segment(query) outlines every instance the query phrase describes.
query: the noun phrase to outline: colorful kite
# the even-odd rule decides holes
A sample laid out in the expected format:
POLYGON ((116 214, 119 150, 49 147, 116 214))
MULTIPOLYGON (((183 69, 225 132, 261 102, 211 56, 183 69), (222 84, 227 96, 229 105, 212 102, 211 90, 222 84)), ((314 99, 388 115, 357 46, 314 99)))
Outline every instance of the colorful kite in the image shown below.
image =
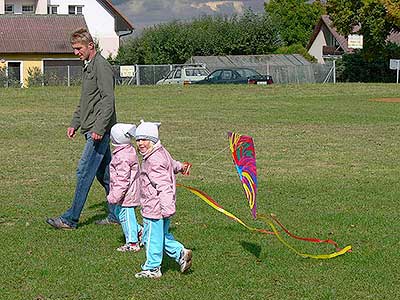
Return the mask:
POLYGON ((230 146, 230 149, 235 166, 243 187, 253 218, 256 219, 257 215, 256 214, 257 205, 256 207, 257 183, 257 175, 256 160, 254 143, 252 137, 229 132, 228 134, 230 146))
MULTIPOLYGON (((305 258, 328 259, 341 255, 348 252, 352 252, 350 245, 341 249, 336 242, 330 239, 323 239, 302 237, 295 235, 288 231, 276 217, 272 214, 268 216, 259 213, 259 218, 270 226, 273 231, 270 231, 249 226, 240 219, 231 213, 225 210, 220 204, 205 193, 193 187, 177 184, 178 187, 182 187, 193 193, 212 207, 251 231, 256 231, 265 234, 275 235, 281 243, 297 254, 305 258), (317 255, 302 253, 297 250, 282 238, 276 228, 275 224, 281 228, 286 234, 295 239, 315 243, 325 243, 333 245, 336 249, 334 253, 317 255)), ((257 219, 256 205, 257 183, 257 175, 255 151, 254 143, 252 137, 229 132, 230 149, 236 169, 245 192, 246 196, 253 218, 257 219)))

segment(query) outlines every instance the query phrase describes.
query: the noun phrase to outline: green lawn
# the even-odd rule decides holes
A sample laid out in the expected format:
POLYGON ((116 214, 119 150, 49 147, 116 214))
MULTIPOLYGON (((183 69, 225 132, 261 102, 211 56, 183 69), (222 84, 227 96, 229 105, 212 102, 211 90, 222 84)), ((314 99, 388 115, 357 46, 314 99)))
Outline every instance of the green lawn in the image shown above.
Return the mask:
MULTIPOLYGON (((0 227, 1 241, 0 300, 109 299, 294 299, 400 299, 398 275, 399 252, 400 146, 400 103, 374 102, 371 98, 400 97, 398 84, 339 84, 332 85, 250 86, 118 87, 116 91, 118 119, 122 122, 137 122, 141 119, 162 122, 160 133, 162 142, 176 159, 194 163, 190 177, 178 176, 177 181, 203 190, 251 226, 267 227, 262 221, 252 221, 244 195, 228 151, 227 131, 233 131, 254 136, 259 177, 258 212, 275 214, 293 233, 303 236, 335 239, 341 246, 353 245, 353 252, 330 260, 303 259, 289 250, 274 237, 251 232, 214 210, 188 191, 178 189, 177 212, 171 223, 174 236, 194 253, 191 273, 181 275, 176 263, 166 258, 162 264, 163 276, 160 280, 141 280, 133 278, 145 258, 145 253, 119 253, 114 249, 123 243, 122 231, 118 226, 100 227, 93 222, 105 216, 104 195, 98 183, 94 184, 83 212, 79 229, 75 231, 56 231, 45 224, 45 218, 59 215, 69 207, 75 186, 75 171, 84 143, 82 136, 70 142, 66 137, 66 129, 79 98, 80 88, 62 88, 0 89, 1 154, 0 227)), ((332 252, 332 247, 286 239, 302 252, 319 254, 332 252)))

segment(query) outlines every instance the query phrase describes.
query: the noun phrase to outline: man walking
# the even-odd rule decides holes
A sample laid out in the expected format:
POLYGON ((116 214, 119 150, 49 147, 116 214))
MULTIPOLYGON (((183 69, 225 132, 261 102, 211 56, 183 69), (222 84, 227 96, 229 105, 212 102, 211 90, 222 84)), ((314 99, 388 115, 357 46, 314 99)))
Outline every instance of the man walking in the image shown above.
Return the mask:
MULTIPOLYGON (((74 196, 71 207, 60 217, 52 218, 48 218, 45 222, 58 229, 76 229, 79 221, 80 215, 86 201, 91 186, 95 177, 105 189, 107 195, 109 191, 109 163, 111 159, 111 155, 109 143, 110 139, 109 131, 116 121, 114 90, 114 77, 112 67, 100 54, 96 52, 94 41, 87 29, 81 28, 72 33, 71 38, 71 44, 75 54, 84 62, 81 95, 80 102, 75 111, 70 126, 67 130, 67 134, 68 138, 73 139, 78 129, 81 128, 81 133, 85 136, 86 142, 77 170, 77 182, 74 196)), ((102 225, 107 224, 119 224, 114 214, 114 206, 109 205, 109 216, 106 218, 95 223, 102 225)))

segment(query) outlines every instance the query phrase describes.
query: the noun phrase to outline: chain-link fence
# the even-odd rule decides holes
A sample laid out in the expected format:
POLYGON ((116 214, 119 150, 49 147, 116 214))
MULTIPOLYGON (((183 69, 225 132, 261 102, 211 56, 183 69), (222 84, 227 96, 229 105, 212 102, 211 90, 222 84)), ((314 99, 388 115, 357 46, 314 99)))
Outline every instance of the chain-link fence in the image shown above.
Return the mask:
MULTIPOLYGON (((316 64, 293 66, 260 65, 254 66, 240 66, 256 69, 259 73, 271 75, 275 84, 323 83, 328 82, 333 82, 335 78, 335 71, 332 62, 325 64, 316 64)), ((67 86, 80 85, 82 80, 82 67, 78 66, 47 66, 43 72, 38 68, 34 68, 28 69, 28 75, 24 83, 25 86, 67 86)), ((131 77, 121 77, 120 66, 114 65, 115 85, 153 85, 163 78, 172 70, 183 65, 137 65, 131 66, 134 70, 131 77)), ((20 68, 9 67, 7 68, 0 68, 0 87, 20 87, 22 84, 20 68)), ((213 66, 204 66, 210 71, 214 70, 213 66)))

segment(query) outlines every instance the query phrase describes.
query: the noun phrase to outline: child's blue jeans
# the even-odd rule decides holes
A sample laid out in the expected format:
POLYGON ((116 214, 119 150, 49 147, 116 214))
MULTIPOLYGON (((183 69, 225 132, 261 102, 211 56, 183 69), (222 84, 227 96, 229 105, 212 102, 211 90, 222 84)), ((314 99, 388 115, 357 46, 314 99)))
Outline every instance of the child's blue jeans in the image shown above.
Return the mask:
POLYGON ((146 262, 142 266, 142 270, 150 270, 161 266, 164 251, 168 256, 172 258, 179 263, 180 256, 182 251, 184 247, 180 242, 176 241, 171 233, 169 233, 170 220, 169 218, 161 219, 151 219, 143 218, 144 231, 142 240, 145 246, 146 250, 146 262))

